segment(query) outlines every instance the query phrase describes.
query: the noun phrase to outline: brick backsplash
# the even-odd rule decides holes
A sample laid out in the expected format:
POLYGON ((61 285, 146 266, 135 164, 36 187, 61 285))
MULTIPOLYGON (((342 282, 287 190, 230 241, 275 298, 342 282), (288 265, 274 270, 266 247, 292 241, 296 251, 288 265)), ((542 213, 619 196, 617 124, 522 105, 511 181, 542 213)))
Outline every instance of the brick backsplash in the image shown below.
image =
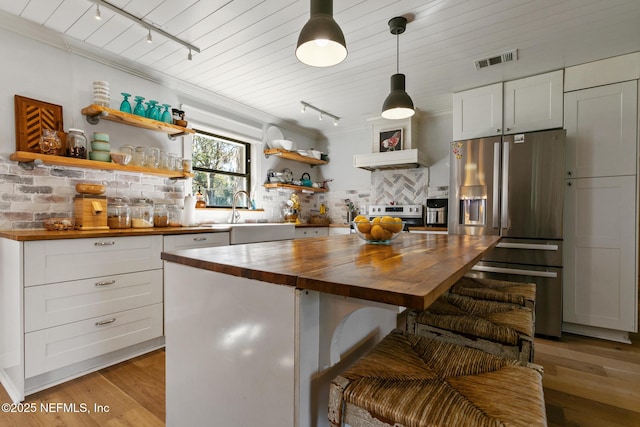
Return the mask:
MULTIPOLYGON (((42 219, 60 216, 73 216, 73 200, 76 193, 75 184, 79 182, 100 183, 107 185, 106 195, 108 199, 122 198, 131 202, 141 198, 152 199, 154 203, 182 205, 184 197, 182 181, 134 173, 54 166, 39 166, 29 170, 5 158, 0 157, 0 229, 42 229, 42 219)), ((321 203, 325 205, 332 223, 346 223, 347 217, 346 198, 350 200, 359 211, 366 214, 370 204, 386 204, 392 201, 404 204, 424 204, 427 196, 428 169, 422 169, 373 172, 371 178, 371 188, 367 190, 332 190, 326 193, 299 193, 301 206, 301 219, 304 223, 310 216, 319 212, 321 203)), ((257 201, 258 207, 263 209, 257 217, 276 222, 284 221, 282 211, 291 195, 291 191, 281 190, 262 191, 262 199, 257 201)), ((211 219, 207 212, 199 212, 198 218, 211 219)), ((227 217, 228 213, 218 213, 216 217, 227 217)))
POLYGON ((42 219, 61 216, 73 216, 73 201, 76 194, 75 184, 81 182, 105 184, 107 188, 105 194, 109 201, 119 197, 133 202, 141 198, 150 199, 159 204, 174 204, 181 205, 184 198, 182 181, 134 173, 54 166, 39 166, 29 170, 5 158, 0 158, 0 229, 42 229, 42 219))

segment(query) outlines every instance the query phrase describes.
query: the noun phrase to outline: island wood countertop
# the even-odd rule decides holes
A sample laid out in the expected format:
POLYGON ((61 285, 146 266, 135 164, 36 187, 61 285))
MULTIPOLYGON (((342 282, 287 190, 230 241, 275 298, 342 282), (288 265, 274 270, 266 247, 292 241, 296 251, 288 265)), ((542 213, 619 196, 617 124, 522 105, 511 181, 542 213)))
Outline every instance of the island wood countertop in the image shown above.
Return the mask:
POLYGON ((499 236, 434 235, 404 233, 388 245, 367 244, 355 234, 220 247, 192 249, 162 253, 163 260, 212 271, 266 282, 322 292, 418 309, 426 308, 481 259, 484 254, 498 243, 499 236))

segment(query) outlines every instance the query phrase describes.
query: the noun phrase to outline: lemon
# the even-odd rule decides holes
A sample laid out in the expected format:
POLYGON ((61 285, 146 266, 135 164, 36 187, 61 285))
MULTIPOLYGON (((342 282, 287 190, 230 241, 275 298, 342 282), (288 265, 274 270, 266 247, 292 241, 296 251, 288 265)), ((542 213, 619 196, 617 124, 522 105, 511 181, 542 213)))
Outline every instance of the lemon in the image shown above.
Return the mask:
POLYGON ((385 234, 386 236, 386 231, 381 225, 377 224, 376 224, 371 227, 371 234, 374 240, 384 240, 385 234))
POLYGON ((394 233, 398 233, 398 232, 402 231, 403 226, 402 221, 402 219, 397 217, 394 217, 392 220, 392 226, 388 228, 388 229, 394 233))
POLYGON ((380 225, 386 230, 391 231, 395 228, 394 219, 390 216, 383 216, 380 221, 380 225))
POLYGON ((364 233, 364 234, 369 233, 371 229, 371 225, 369 221, 366 217, 362 215, 358 215, 353 220, 356 224, 359 232, 364 233))

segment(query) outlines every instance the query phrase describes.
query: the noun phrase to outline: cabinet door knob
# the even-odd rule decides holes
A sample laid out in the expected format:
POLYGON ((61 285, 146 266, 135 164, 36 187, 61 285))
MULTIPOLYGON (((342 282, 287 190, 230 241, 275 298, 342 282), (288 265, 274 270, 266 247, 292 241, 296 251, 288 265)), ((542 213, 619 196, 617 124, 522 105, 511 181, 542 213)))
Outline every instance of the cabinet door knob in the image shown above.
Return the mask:
POLYGON ((567 184, 568 186, 572 186, 572 182, 568 182, 567 184))
POLYGON ((567 173, 570 177, 572 175, 572 171, 567 171, 567 173))
POLYGON ((497 127, 496 132, 500 132, 502 130, 498 128, 497 127))
POLYGON ((510 128, 506 128, 505 131, 510 131, 510 128))

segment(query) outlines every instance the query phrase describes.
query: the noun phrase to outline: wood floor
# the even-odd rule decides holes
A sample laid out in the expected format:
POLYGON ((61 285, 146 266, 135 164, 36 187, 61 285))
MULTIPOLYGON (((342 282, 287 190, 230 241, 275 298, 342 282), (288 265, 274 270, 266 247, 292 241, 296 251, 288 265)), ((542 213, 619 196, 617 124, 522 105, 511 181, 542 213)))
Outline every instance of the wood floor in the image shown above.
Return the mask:
MULTIPOLYGON (((541 364, 545 370, 543 379, 549 426, 592 427, 640 427, 640 334, 633 335, 633 345, 621 344, 595 339, 566 334, 561 340, 536 339, 536 363, 541 364)), ((25 404, 35 403, 39 410, 34 414, 21 414, 0 412, 0 427, 62 426, 163 426, 165 417, 165 392, 164 351, 160 350, 77 379, 27 397, 25 404), (40 410, 40 403, 85 403, 91 413, 72 413, 68 412, 46 413, 40 410), (94 412, 94 404, 110 406, 108 412, 94 412)), ((9 397, 0 386, 0 403, 9 402, 9 397)))

